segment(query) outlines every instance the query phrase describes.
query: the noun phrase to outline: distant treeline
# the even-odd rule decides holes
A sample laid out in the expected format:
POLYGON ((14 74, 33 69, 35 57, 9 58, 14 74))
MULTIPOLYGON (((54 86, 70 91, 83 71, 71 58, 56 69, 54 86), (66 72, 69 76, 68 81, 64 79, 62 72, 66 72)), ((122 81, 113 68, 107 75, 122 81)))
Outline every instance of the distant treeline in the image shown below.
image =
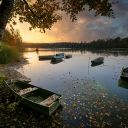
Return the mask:
POLYGON ((128 38, 124 38, 122 39, 119 37, 112 39, 111 38, 103 39, 98 39, 96 42, 95 40, 88 43, 84 42, 67 42, 51 43, 24 43, 24 47, 37 48, 72 48, 76 49, 89 48, 128 48, 128 38))

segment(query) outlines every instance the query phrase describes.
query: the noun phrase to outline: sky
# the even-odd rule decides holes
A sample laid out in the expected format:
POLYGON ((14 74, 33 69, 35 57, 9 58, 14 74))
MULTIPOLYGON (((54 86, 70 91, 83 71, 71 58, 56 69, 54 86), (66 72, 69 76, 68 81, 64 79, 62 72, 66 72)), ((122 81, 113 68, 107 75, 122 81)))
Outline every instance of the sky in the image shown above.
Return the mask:
MULTIPOLYGON (((88 11, 88 8, 85 8, 85 11, 83 12, 78 13, 77 17, 77 21, 73 22, 70 20, 70 16, 65 14, 65 12, 62 12, 63 19, 60 21, 59 21, 53 25, 51 30, 46 30, 46 32, 44 33, 40 33, 38 29, 37 29, 30 31, 29 30, 30 25, 27 23, 26 22, 22 23, 18 22, 18 20, 16 20, 17 22, 17 26, 16 24, 15 29, 19 29, 20 31, 20 33, 24 42, 37 43, 47 43, 66 42, 90 42, 94 40, 110 38, 114 38, 119 37, 123 38, 128 37, 128 0, 118 0, 120 2, 119 3, 115 5, 113 5, 112 10, 113 8, 116 19, 105 17, 101 17, 100 15, 96 17, 94 15, 94 11, 88 11)), ((113 0, 113 1, 117 1, 117 0, 113 0)))

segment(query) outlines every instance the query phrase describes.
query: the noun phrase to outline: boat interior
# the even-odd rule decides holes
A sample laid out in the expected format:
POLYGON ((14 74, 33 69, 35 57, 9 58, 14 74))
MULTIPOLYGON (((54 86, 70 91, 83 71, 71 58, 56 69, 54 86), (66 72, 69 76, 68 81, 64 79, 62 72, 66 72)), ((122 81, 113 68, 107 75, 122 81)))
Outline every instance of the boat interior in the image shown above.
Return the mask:
POLYGON ((33 102, 39 103, 41 105, 48 106, 50 105, 60 97, 61 96, 57 94, 47 90, 37 87, 34 86, 30 84, 19 81, 15 81, 11 82, 12 81, 8 82, 10 81, 6 82, 8 83, 8 87, 9 85, 13 90, 14 91, 19 95, 26 98, 27 99, 33 102))

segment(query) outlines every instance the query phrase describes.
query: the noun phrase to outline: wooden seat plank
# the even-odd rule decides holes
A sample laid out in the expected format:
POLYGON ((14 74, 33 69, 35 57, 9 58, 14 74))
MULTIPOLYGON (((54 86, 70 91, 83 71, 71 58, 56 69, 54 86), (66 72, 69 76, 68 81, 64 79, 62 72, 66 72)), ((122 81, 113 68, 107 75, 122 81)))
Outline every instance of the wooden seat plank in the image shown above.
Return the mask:
POLYGON ((27 89, 20 90, 19 94, 22 95, 26 94, 33 91, 37 90, 39 88, 34 87, 34 88, 29 87, 31 88, 25 88, 27 89))
POLYGON ((55 94, 53 94, 53 95, 49 97, 43 101, 38 104, 40 104, 46 106, 48 106, 52 103, 57 99, 59 98, 59 96, 55 94))

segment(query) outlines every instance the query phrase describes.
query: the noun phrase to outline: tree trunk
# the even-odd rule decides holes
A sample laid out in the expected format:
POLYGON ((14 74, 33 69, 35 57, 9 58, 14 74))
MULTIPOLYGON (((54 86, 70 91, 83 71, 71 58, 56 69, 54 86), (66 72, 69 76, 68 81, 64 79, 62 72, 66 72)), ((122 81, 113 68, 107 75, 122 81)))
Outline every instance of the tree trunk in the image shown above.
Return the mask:
POLYGON ((2 2, 0 6, 0 42, 1 42, 3 34, 4 34, 4 31, 7 23, 12 9, 13 9, 14 1, 15 0, 2 0, 2 2))

